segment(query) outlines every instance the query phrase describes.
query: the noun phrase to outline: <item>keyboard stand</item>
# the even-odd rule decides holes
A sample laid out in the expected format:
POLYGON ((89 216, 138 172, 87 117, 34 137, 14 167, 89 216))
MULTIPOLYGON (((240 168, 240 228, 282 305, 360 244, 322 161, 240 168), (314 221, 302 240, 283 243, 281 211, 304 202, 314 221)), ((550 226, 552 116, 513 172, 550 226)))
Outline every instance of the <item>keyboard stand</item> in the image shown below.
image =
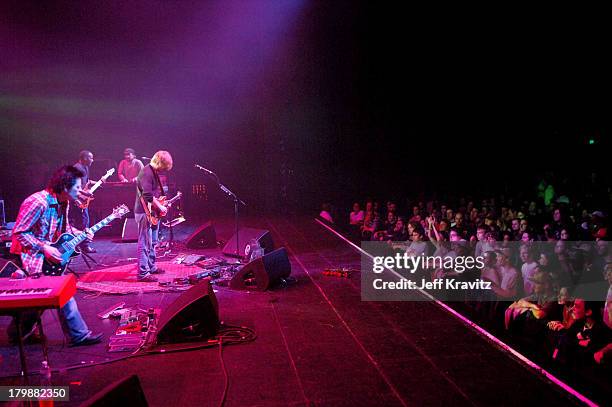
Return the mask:
MULTIPOLYGON (((47 339, 44 333, 43 328, 42 317, 43 311, 42 311, 38 313, 38 323, 39 333, 41 340, 41 344, 43 352, 43 368, 48 371, 50 371, 50 367, 49 363, 48 352, 47 339)), ((61 312, 61 310, 57 311, 61 312)))
POLYGON ((83 252, 81 252, 81 255, 83 259, 89 270, 93 269, 89 262, 90 261, 97 265, 98 264, 96 260, 90 255, 83 252))
MULTIPOLYGON (((28 371, 22 328, 21 324, 22 320, 22 311, 19 311, 9 314, 14 316, 17 330, 18 340, 18 344, 21 368, 21 375, 24 379, 24 385, 29 385, 29 373, 28 371)), ((38 317, 36 322, 38 325, 38 332, 40 336, 43 355, 43 369, 50 369, 48 354, 47 338, 44 333, 42 319, 42 314, 44 310, 37 311, 38 317)))
POLYGON ((17 330, 18 340, 18 344, 20 357, 21 369, 21 374, 24 379, 25 385, 29 385, 29 377, 28 373, 24 347, 22 331, 21 326, 21 318, 22 312, 17 312, 14 316, 17 330))
POLYGON ((44 332, 42 313, 48 309, 54 309, 61 310, 76 292, 76 277, 64 275, 53 277, 44 276, 39 279, 22 279, 16 280, 0 279, 0 315, 13 316, 15 325, 16 343, 18 347, 23 381, 27 385, 30 381, 26 357, 25 341, 24 334, 29 334, 23 330, 24 319, 38 323, 38 327, 43 355, 42 367, 39 372, 48 379, 50 372, 47 337, 44 332))

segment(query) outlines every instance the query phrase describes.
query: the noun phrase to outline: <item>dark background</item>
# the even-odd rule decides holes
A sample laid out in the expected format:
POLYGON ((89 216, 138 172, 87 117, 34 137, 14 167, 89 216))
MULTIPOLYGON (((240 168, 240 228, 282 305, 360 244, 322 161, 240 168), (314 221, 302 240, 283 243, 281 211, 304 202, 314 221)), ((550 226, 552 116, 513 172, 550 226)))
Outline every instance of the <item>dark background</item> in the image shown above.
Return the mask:
POLYGON ((7 206, 7 217, 12 220, 26 195, 40 189, 53 169, 64 163, 73 163, 81 149, 93 150, 96 159, 120 160, 124 147, 136 148, 138 155, 150 156, 158 149, 168 149, 175 158, 174 181, 186 191, 194 181, 208 183, 210 216, 231 213, 232 205, 193 164, 198 163, 212 169, 249 204, 247 212, 316 212, 324 200, 342 206, 367 196, 401 199, 420 194, 514 192, 533 189, 544 170, 579 186, 594 170, 607 177, 609 146, 609 88, 605 49, 601 47, 597 21, 576 16, 570 19, 535 13, 500 14, 490 10, 487 18, 462 16, 453 10, 427 11, 359 1, 268 1, 176 2, 18 1, 0 5, 0 127, 2 170, 0 190, 7 206))

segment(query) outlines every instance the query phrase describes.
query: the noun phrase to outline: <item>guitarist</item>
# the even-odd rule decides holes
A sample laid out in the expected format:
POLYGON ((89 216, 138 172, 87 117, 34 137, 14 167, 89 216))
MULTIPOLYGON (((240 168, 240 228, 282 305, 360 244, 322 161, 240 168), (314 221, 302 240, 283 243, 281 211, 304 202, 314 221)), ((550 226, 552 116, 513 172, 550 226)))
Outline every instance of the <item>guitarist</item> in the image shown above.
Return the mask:
MULTIPOLYGON (((14 228, 12 238, 11 253, 19 256, 22 268, 30 275, 42 272, 43 263, 45 258, 49 261, 59 263, 61 259, 61 253, 50 244, 66 230, 76 233, 81 233, 71 228, 68 219, 68 203, 76 200, 81 189, 81 179, 84 174, 73 166, 64 166, 56 171, 49 182, 46 189, 30 195, 21 205, 14 228)), ((89 330, 78 309, 75 299, 71 298, 59 311, 61 325, 72 346, 89 345, 100 342, 102 334, 94 334, 89 330)), ((22 320, 24 339, 33 334, 35 330, 38 313, 23 314, 22 320)), ((12 340, 18 340, 14 321, 9 327, 8 333, 12 340)), ((89 237, 93 240, 93 234, 89 232, 89 237)))
POLYGON ((161 274, 165 271, 157 267, 156 260, 155 247, 158 241, 158 235, 159 229, 158 225, 152 225, 149 220, 146 213, 148 209, 144 207, 142 201, 150 203, 153 209, 157 211, 160 216, 164 216, 168 209, 157 200, 163 193, 163 189, 158 172, 171 170, 173 163, 172 157, 169 152, 161 150, 156 152, 153 156, 149 164, 144 167, 140 172, 137 178, 137 194, 134 211, 135 217, 139 232, 138 241, 138 281, 145 282, 154 282, 158 279, 152 274, 161 274))
MULTIPOLYGON (((84 174, 82 178, 82 186, 83 190, 79 193, 86 197, 91 195, 86 190, 91 182, 89 178, 89 171, 94 159, 93 152, 86 150, 84 150, 79 153, 79 161, 73 166, 84 174)), ((88 207, 83 209, 73 206, 76 211, 81 214, 80 219, 80 226, 83 230, 89 228, 90 222, 88 207)), ((80 250, 86 253, 97 253, 96 249, 91 246, 91 240, 88 239, 80 245, 80 250)))

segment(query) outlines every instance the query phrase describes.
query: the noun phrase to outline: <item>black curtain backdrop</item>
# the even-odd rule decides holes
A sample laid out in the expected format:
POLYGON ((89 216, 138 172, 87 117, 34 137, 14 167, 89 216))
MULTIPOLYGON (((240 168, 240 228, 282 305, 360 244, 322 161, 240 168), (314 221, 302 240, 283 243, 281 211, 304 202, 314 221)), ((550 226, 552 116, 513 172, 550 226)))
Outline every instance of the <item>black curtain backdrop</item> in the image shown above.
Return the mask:
POLYGON ((595 170, 606 176, 609 129, 605 120, 607 84, 599 80, 598 54, 587 45, 565 40, 562 35, 546 40, 534 33, 520 39, 513 30, 493 30, 496 24, 476 25, 387 4, 357 1, 113 2, 18 2, 2 2, 0 16, 0 45, 4 51, 0 67, 0 130, 2 166, 0 190, 10 220, 15 216, 20 202, 30 193, 41 189, 52 170, 64 163, 73 163, 81 149, 93 150, 96 159, 120 160, 124 147, 136 148, 138 156, 150 156, 158 149, 168 149, 175 158, 174 180, 187 191, 193 183, 207 183, 212 213, 231 214, 232 204, 193 164, 198 163, 212 169, 249 204, 247 213, 315 212, 324 200, 343 206, 367 196, 398 199, 435 194, 473 194, 501 191, 509 194, 532 189, 545 169, 581 182, 595 170))

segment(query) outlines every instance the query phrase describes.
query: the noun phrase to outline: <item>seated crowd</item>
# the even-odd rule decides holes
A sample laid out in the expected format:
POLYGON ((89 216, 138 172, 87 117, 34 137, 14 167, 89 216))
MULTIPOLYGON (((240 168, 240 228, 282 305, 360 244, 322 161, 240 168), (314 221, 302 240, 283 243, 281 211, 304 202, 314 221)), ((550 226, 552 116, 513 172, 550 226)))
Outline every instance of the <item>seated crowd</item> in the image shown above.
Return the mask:
MULTIPOLYGON (((482 323, 515 343, 528 354, 535 355, 568 372, 585 367, 589 369, 610 369, 612 362, 612 254, 608 247, 607 216, 598 208, 586 209, 579 204, 571 205, 566 196, 555 199, 546 188, 540 197, 517 205, 494 198, 482 200, 479 205, 467 199, 460 199, 454 204, 425 200, 408 203, 409 214, 400 213, 396 202, 388 201, 384 206, 374 200, 366 200, 365 205, 355 202, 347 219, 349 223, 347 231, 354 241, 386 241, 394 249, 404 251, 410 255, 453 256, 482 256, 484 265, 477 275, 440 268, 421 270, 419 278, 480 278, 491 283, 491 292, 452 298, 463 303, 468 311, 482 323)), ((327 205, 321 215, 327 222, 333 223, 331 206, 327 205)))

